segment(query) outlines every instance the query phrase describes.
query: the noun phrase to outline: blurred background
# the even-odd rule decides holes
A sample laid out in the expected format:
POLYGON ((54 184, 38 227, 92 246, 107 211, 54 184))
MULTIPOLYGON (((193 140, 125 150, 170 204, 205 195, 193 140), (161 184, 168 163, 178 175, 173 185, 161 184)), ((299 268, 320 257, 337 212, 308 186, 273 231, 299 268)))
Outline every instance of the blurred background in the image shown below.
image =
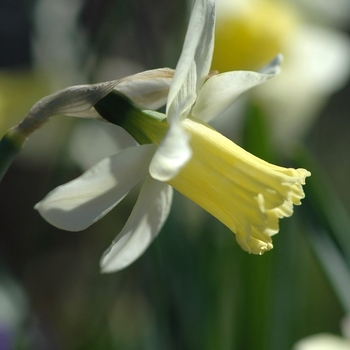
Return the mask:
MULTIPOLYGON (((62 349, 66 350, 113 349, 217 349, 278 350, 291 349, 301 338, 320 333, 331 333, 345 344, 346 330, 342 329, 341 322, 350 311, 350 150, 349 133, 350 87, 349 83, 350 61, 350 2, 346 0, 327 1, 323 0, 218 0, 216 43, 212 68, 220 71, 239 70, 259 70, 281 51, 284 56, 283 72, 271 81, 245 95, 213 125, 255 155, 280 165, 304 167, 313 173, 305 188, 306 198, 291 218, 282 220, 279 234, 274 237, 274 249, 262 256, 251 256, 238 248, 233 233, 202 210, 176 192, 170 216, 160 235, 140 259, 123 271, 107 275, 99 274, 99 258, 124 224, 135 202, 137 191, 132 191, 127 198, 102 220, 83 232, 73 233, 58 230, 46 223, 33 208, 51 189, 76 177, 88 166, 116 151, 121 140, 113 140, 113 127, 107 128, 94 121, 86 121, 58 116, 34 133, 0 184, 0 349, 62 349)), ((0 134, 19 122, 38 99, 66 86, 112 80, 147 69, 175 66, 181 50, 191 8, 190 0, 0 0, 0 134)))

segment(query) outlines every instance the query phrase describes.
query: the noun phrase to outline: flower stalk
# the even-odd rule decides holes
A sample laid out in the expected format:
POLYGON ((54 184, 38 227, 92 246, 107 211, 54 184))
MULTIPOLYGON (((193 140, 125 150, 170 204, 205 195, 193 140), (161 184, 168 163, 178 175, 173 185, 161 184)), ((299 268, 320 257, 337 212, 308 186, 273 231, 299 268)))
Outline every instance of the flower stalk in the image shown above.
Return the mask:
POLYGON ((112 91, 107 95, 96 103, 94 107, 99 114, 105 119, 111 123, 119 126, 126 130, 139 144, 147 144, 152 143, 159 144, 169 127, 169 126, 164 120, 167 115, 154 111, 143 109, 132 102, 131 100, 121 93, 117 91, 112 91))
POLYGON ((26 138, 15 130, 9 130, 0 141, 0 181, 6 173, 8 169, 17 155, 20 151, 26 140, 26 138))

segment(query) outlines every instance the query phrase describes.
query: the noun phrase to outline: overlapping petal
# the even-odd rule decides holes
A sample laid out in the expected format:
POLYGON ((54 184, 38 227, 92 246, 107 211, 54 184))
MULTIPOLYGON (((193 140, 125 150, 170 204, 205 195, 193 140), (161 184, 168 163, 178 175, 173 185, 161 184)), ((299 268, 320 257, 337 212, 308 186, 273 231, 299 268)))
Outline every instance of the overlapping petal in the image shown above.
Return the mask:
POLYGON ((130 190, 133 187, 148 175, 148 167, 156 146, 152 145, 142 145, 144 146, 131 147, 124 150, 111 157, 106 158, 100 162, 76 179, 56 188, 52 191, 42 200, 35 207, 44 218, 51 224, 56 227, 70 231, 79 231, 86 228, 98 220, 106 214, 125 197, 130 190))
POLYGON ((49 117, 60 114, 79 117, 90 118, 101 118, 93 107, 98 101, 104 97, 114 89, 123 93, 136 103, 146 108, 157 109, 166 104, 169 89, 174 75, 174 70, 167 68, 145 71, 122 79, 109 81, 90 85, 82 85, 72 86, 45 97, 40 100, 33 106, 28 114, 27 121, 31 123, 40 123, 46 121, 49 117))
POLYGON ((170 127, 152 160, 150 167, 150 172, 151 176, 160 181, 167 181, 173 178, 185 165, 191 157, 192 151, 189 145, 189 137, 181 126, 180 121, 188 116, 194 103, 196 102, 197 93, 204 81, 205 77, 208 73, 211 63, 213 49, 215 17, 215 2, 210 0, 199 0, 195 2, 181 55, 177 64, 176 69, 171 87, 169 91, 166 114, 170 127))
POLYGON ((106 82, 90 85, 84 85, 72 86, 45 97, 40 100, 33 106, 28 115, 37 120, 42 120, 54 115, 60 114, 72 116, 79 116, 83 115, 88 117, 90 113, 83 114, 102 98, 112 91, 114 87, 118 84, 119 80, 114 80, 106 82))
POLYGON ((150 175, 155 179, 161 181, 168 181, 175 177, 183 167, 191 158, 192 154, 192 150, 189 144, 190 137, 183 129, 181 126, 174 124, 168 131, 158 148, 151 162, 149 169, 150 175))
MULTIPOLYGON (((213 48, 213 37, 215 21, 215 1, 200 0, 195 2, 184 43, 183 49, 177 64, 173 82, 170 88, 167 105, 167 116, 169 123, 177 121, 181 118, 185 118, 187 115, 183 113, 179 114, 180 106, 184 105, 190 95, 193 99, 192 103, 194 103, 196 98, 196 93, 199 88, 198 84, 203 83, 202 79, 209 71, 211 63, 213 48)), ((189 109, 185 112, 189 113, 189 109)))
POLYGON ((198 92, 203 84, 207 76, 211 66, 212 59, 214 47, 215 21, 216 17, 215 4, 213 1, 208 1, 205 14, 205 22, 204 26, 195 54, 195 59, 197 77, 196 92, 198 92))
POLYGON ((116 90, 126 95, 135 103, 145 108, 155 110, 166 104, 169 91, 174 75, 174 70, 169 68, 163 68, 159 69, 149 70, 125 78, 116 86, 116 90))
POLYGON ((208 79, 202 87, 198 95, 196 103, 192 110, 192 115, 197 118, 203 121, 208 122, 214 118, 228 107, 244 92, 274 77, 279 71, 279 67, 281 63, 280 54, 271 64, 266 67, 266 73, 262 73, 249 71, 234 71, 212 76, 208 79))
POLYGON ((168 216, 171 207, 173 190, 168 184, 157 181, 149 177, 143 185, 137 201, 129 218, 123 229, 114 241, 109 249, 103 255, 100 263, 102 272, 114 272, 122 269, 134 262, 148 247, 157 236, 168 216))

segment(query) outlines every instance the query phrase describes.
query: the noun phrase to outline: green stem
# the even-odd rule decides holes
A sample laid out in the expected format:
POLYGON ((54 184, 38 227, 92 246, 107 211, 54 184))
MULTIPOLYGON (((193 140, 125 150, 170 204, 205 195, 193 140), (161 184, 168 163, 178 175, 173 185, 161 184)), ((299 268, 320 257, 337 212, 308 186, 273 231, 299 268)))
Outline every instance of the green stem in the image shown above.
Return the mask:
POLYGON ((0 141, 0 181, 5 174, 24 144, 27 139, 20 134, 14 129, 9 130, 0 141))
POLYGON ((124 95, 114 90, 108 94, 97 102, 94 107, 99 114, 105 119, 111 123, 122 127, 140 144, 147 144, 152 143, 159 144, 168 129, 169 125, 164 121, 165 115, 161 113, 143 109, 137 106, 128 98, 124 95))

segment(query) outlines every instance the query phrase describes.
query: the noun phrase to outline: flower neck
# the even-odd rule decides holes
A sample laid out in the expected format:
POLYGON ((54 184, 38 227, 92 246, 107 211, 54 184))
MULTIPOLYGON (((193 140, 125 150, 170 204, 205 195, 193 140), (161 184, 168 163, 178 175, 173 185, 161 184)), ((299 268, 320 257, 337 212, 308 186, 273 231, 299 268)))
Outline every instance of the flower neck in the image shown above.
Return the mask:
POLYGON ((135 104, 126 96, 115 90, 114 90, 98 101, 94 106, 97 112, 106 120, 125 129, 139 144, 147 144, 152 143, 159 144, 161 140, 164 136, 168 128, 168 124, 164 120, 166 116, 162 113, 143 109, 135 104))

